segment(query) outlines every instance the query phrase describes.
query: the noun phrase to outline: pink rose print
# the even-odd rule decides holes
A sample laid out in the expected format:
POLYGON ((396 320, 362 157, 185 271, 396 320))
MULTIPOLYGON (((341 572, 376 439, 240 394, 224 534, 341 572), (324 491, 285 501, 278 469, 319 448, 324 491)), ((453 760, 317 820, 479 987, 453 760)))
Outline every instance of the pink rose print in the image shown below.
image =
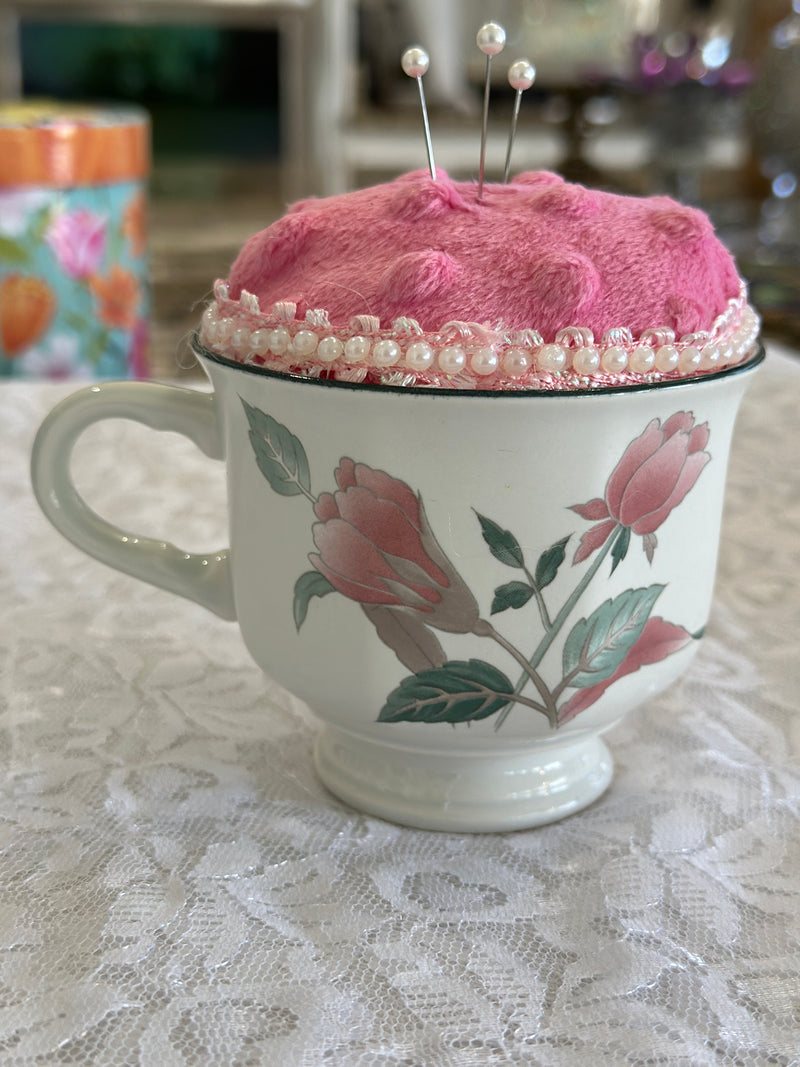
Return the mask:
POLYGON ((82 209, 71 213, 63 213, 57 217, 47 232, 46 238, 52 249, 61 268, 66 274, 75 279, 84 280, 96 273, 102 261, 106 247, 106 219, 87 210, 82 209))
POLYGON ((663 423, 657 418, 652 420, 640 436, 630 443, 608 480, 604 498, 594 498, 585 504, 571 506, 573 510, 584 518, 598 523, 583 535, 572 563, 580 563, 601 547, 620 525, 644 537, 644 546, 650 560, 656 543, 653 534, 693 487, 711 456, 704 450, 710 437, 707 423, 696 426, 691 412, 677 412, 663 423))
POLYGON ((321 494, 313 507, 319 522, 313 525, 312 535, 319 554, 309 554, 310 562, 340 593, 364 605, 381 605, 409 608, 425 614, 427 624, 446 631, 460 633, 470 632, 478 618, 478 608, 474 598, 442 551, 430 529, 421 500, 407 484, 382 471, 344 457, 335 473, 338 492, 321 494))
POLYGON ((301 440, 274 417, 242 400, 256 465, 279 496, 304 498, 313 508, 312 536, 316 551, 308 554, 313 568, 296 578, 292 608, 298 636, 313 601, 337 592, 360 606, 381 640, 410 672, 388 695, 376 721, 384 723, 471 723, 493 717, 498 730, 513 709, 543 715, 555 731, 594 705, 620 678, 668 658, 701 637, 653 612, 666 584, 631 586, 579 610, 609 554, 613 571, 625 557, 632 533, 642 536, 651 562, 656 531, 692 488, 710 457, 708 425, 696 425, 692 412, 677 412, 663 422, 656 418, 627 447, 607 481, 604 495, 571 509, 596 523, 582 538, 574 562, 596 555, 570 590, 556 580, 565 561, 570 534, 539 550, 533 559, 515 534, 494 519, 475 511, 483 539, 496 565, 511 572, 494 591, 489 615, 528 610, 533 620, 519 631, 532 637, 532 651, 522 649, 481 613, 477 600, 435 539, 418 492, 387 472, 343 456, 335 473, 336 490, 314 494, 309 461, 301 440), (443 646, 466 634, 492 644, 501 664, 473 655, 469 659, 452 656, 443 646), (556 640, 560 643, 560 655, 546 656, 556 640))

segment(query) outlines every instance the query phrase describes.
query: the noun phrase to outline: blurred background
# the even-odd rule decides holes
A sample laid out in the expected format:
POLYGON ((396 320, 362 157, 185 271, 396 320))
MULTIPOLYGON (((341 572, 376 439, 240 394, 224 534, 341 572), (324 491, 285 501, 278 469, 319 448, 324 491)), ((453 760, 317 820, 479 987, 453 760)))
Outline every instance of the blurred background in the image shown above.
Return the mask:
POLYGON ((475 30, 490 18, 501 22, 507 30, 507 47, 495 63, 486 176, 501 177, 513 100, 505 75, 511 61, 524 56, 536 64, 537 80, 522 100, 512 171, 546 168, 594 186, 636 194, 667 193, 706 210, 737 259, 770 334, 800 343, 800 0, 494 0, 128 0, 0 0, 0 106, 43 98, 59 102, 98 101, 137 105, 149 115, 152 149, 148 186, 149 374, 170 379, 196 373, 184 346, 214 279, 224 275, 243 239, 281 214, 288 202, 306 195, 326 195, 427 166, 416 85, 400 71, 399 55, 411 43, 421 43, 432 56, 425 84, 437 164, 459 178, 477 176, 484 58, 475 46, 475 30))

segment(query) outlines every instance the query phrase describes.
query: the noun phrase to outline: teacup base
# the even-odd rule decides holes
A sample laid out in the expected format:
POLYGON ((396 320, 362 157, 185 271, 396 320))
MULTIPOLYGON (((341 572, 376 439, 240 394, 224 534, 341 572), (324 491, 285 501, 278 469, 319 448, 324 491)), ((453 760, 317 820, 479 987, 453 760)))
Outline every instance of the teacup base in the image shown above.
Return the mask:
POLYGON ((315 748, 315 768, 320 779, 331 792, 357 809, 399 824, 425 829, 458 832, 490 832, 520 830, 554 822, 589 805, 605 791, 613 776, 613 764, 608 748, 599 736, 591 735, 526 750, 516 750, 487 756, 485 752, 439 752, 374 741, 328 725, 320 731, 315 748))

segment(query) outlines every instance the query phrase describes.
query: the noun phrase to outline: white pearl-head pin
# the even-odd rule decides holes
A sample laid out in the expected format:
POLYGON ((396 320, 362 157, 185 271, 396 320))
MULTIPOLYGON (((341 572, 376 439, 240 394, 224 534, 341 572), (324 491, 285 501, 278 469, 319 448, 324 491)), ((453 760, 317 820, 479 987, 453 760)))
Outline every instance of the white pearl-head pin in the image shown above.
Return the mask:
POLYGON ((511 64, 508 71, 508 81, 510 86, 514 89, 519 92, 529 89, 533 85, 536 73, 535 67, 528 59, 520 59, 511 64))
POLYGON ((505 163, 503 181, 508 182, 510 172, 511 158, 521 101, 522 93, 533 85, 536 73, 534 65, 528 59, 520 59, 511 64, 508 71, 508 81, 511 87, 516 90, 505 163))
POLYGON ((437 178, 427 108, 422 80, 422 76, 429 70, 430 60, 428 53, 419 46, 413 46, 404 51, 401 58, 401 65, 404 72, 410 77, 414 78, 417 82, 419 92, 427 154, 431 178, 434 182, 437 178))
POLYGON ((427 73, 430 63, 430 59, 428 54, 422 47, 414 46, 406 49, 401 58, 401 63, 403 71, 410 77, 417 78, 427 73))
POLYGON ((482 26, 478 31, 476 37, 477 46, 482 52, 488 56, 493 56, 500 53, 504 48, 506 41, 506 33, 504 28, 500 24, 493 22, 488 22, 482 26))
POLYGON ((494 22, 488 22, 479 28, 476 38, 477 47, 486 55, 485 82, 483 108, 481 144, 479 168, 478 199, 482 199, 485 167, 485 160, 490 90, 491 68, 492 58, 503 50, 506 40, 506 32, 502 26, 494 22))

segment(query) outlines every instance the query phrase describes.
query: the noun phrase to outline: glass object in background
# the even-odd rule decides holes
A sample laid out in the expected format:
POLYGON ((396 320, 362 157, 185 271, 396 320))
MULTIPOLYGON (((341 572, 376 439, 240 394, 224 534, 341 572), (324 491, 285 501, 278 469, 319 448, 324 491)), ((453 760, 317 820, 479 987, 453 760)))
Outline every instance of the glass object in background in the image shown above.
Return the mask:
POLYGON ((800 339, 800 153, 800 0, 787 1, 784 18, 773 27, 750 100, 750 117, 753 152, 767 191, 761 204, 756 225, 745 246, 738 251, 738 257, 748 278, 752 297, 759 309, 766 329, 796 345, 800 339))
POLYGON ((703 181, 715 163, 715 153, 728 157, 737 138, 744 149, 743 93, 752 82, 752 66, 737 53, 741 44, 742 6, 737 0, 692 0, 662 13, 656 33, 638 36, 634 44, 636 72, 635 83, 643 95, 652 149, 653 191, 663 192, 685 202, 713 209, 703 191, 703 181))
MULTIPOLYGON (((578 87, 587 84, 627 81, 631 73, 630 38, 644 20, 647 25, 660 5, 658 0, 519 0, 501 0, 492 7, 493 15, 509 29, 509 49, 530 56, 537 69, 537 81, 551 89, 578 87)), ((483 11, 487 5, 475 3, 476 9, 483 11)))
POLYGON ((602 132, 617 124, 629 99, 628 88, 634 73, 631 39, 638 33, 646 33, 657 21, 661 0, 500 0, 493 9, 510 31, 509 46, 515 53, 529 56, 537 69, 536 87, 544 96, 541 116, 544 122, 560 129, 563 142, 563 154, 556 169, 568 180, 613 189, 619 180, 618 168, 610 160, 612 173, 596 157, 592 144, 602 132))
POLYGON ((747 0, 499 0, 509 18, 510 37, 537 65, 537 87, 559 102, 566 152, 558 167, 569 179, 604 185, 609 179, 626 182, 642 192, 663 192, 709 209, 704 185, 709 172, 739 166, 744 151, 743 91, 751 81, 751 67, 743 58, 747 0), (616 126, 612 136, 604 136, 611 126, 616 126))
POLYGON ((112 110, 40 102, 0 106, 0 378, 146 377, 149 295, 146 247, 146 181, 149 168, 149 120, 144 112, 131 108, 112 110))
POLYGON ((763 264, 782 263, 800 268, 800 0, 794 0, 789 15, 774 27, 760 74, 751 97, 753 137, 760 171, 770 184, 770 194, 761 207, 757 259, 763 264))

